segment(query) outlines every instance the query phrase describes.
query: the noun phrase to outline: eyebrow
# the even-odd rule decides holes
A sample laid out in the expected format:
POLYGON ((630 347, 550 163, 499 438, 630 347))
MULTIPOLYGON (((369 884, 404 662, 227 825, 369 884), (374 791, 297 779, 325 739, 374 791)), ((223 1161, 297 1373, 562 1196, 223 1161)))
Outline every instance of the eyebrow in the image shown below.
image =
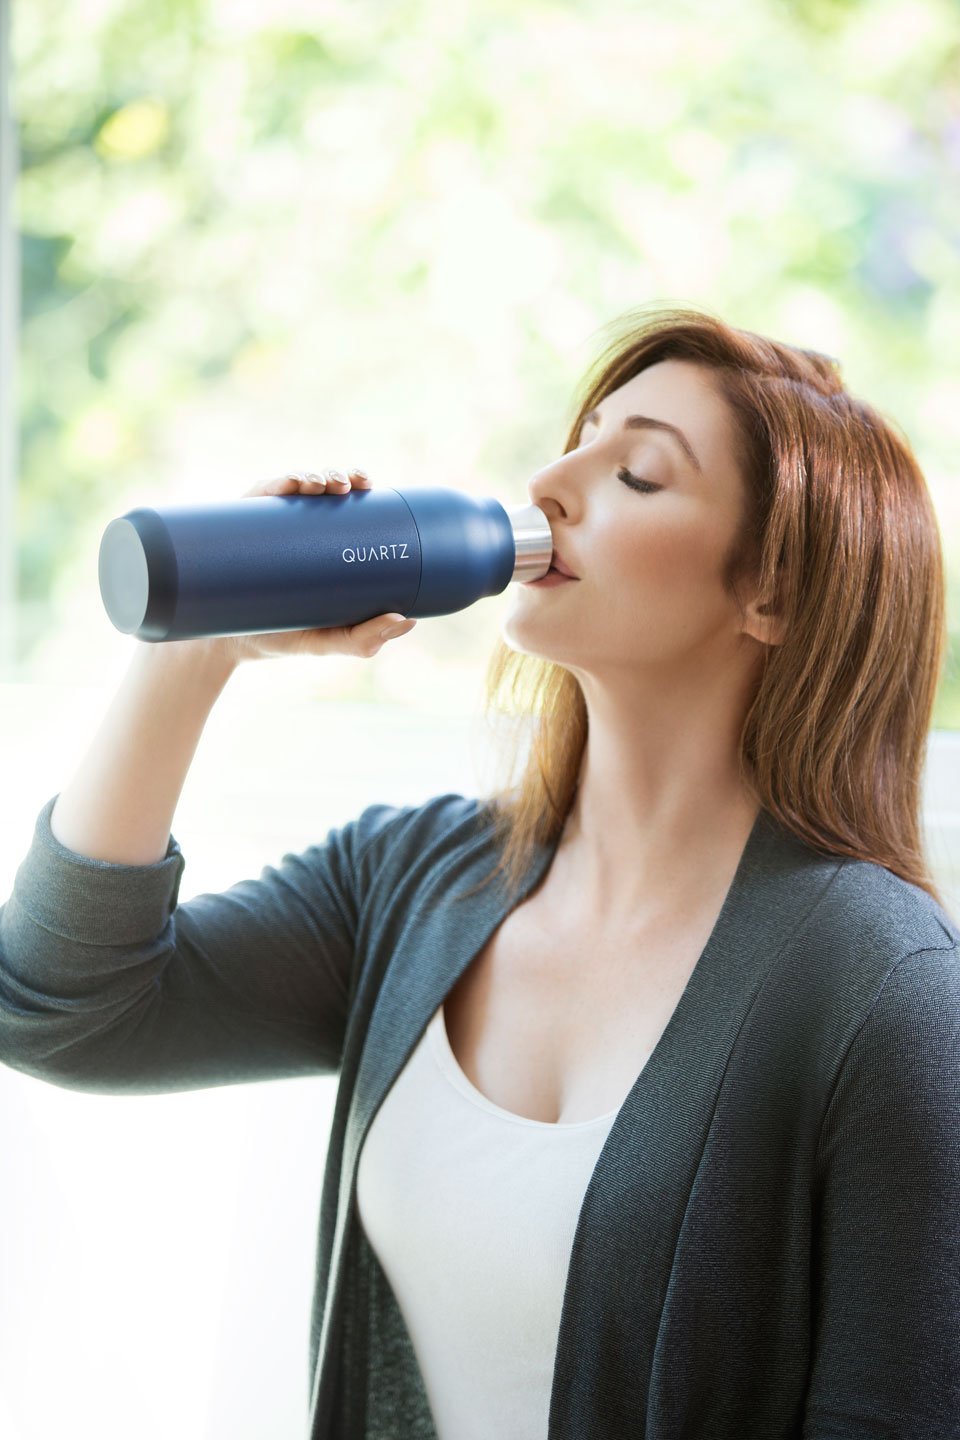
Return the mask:
MULTIPOLYGON (((699 474, 703 474, 702 467, 688 439, 682 431, 666 421, 642 415, 630 415, 624 420, 623 429, 648 428, 668 433, 677 441, 699 474)), ((599 411, 595 408, 582 419, 580 430, 589 422, 599 423, 599 411)))

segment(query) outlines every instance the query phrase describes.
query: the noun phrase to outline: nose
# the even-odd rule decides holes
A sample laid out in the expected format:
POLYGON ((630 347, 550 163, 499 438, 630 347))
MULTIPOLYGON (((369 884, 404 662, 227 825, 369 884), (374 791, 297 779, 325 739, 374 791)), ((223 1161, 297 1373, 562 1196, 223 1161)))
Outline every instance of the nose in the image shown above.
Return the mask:
POLYGON ((530 500, 550 516, 555 512, 557 506, 568 512, 576 508, 576 487, 575 483, 576 463, 572 451, 566 453, 550 464, 537 471, 528 482, 528 492, 530 500))

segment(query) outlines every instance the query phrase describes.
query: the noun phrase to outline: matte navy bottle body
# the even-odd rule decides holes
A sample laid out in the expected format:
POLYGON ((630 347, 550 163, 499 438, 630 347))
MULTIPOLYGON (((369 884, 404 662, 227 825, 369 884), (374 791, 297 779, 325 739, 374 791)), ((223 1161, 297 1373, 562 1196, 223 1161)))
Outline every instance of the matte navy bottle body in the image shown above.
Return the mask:
POLYGON ((154 643, 206 636, 262 633, 357 624, 387 611, 418 619, 452 613, 505 589, 510 580, 532 581, 547 573, 552 555, 552 536, 545 512, 533 505, 506 506, 448 488, 355 490, 343 495, 256 496, 205 505, 138 508, 110 522, 102 535, 98 564, 101 595, 109 618, 117 629, 154 643))

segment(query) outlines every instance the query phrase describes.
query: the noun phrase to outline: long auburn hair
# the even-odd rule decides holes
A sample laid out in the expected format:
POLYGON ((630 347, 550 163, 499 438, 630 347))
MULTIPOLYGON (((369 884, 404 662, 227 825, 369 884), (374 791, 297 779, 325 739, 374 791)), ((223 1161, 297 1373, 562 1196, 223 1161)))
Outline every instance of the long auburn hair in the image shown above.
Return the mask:
MULTIPOLYGON (((739 744, 740 778, 761 806, 787 829, 818 852, 877 863, 944 905, 925 858, 921 825, 922 779, 931 717, 947 649, 944 567, 939 527, 923 474, 900 427, 844 388, 837 359, 732 327, 706 311, 682 306, 649 310, 642 305, 603 328, 614 333, 577 387, 574 418, 563 453, 575 447, 583 417, 608 395, 649 366, 672 357, 706 366, 733 416, 738 462, 747 497, 742 524, 726 559, 722 582, 743 613, 738 580, 758 580, 758 601, 785 620, 783 643, 764 646, 757 686, 742 725, 739 744)), ((558 841, 577 789, 587 735, 587 709, 578 679, 559 663, 513 650, 498 637, 486 674, 486 715, 507 714, 508 734, 498 742, 502 782, 480 802, 489 810, 500 859, 476 890, 503 872, 509 889, 519 888, 538 844, 558 841), (521 748, 530 741, 519 784, 512 785, 521 748)))

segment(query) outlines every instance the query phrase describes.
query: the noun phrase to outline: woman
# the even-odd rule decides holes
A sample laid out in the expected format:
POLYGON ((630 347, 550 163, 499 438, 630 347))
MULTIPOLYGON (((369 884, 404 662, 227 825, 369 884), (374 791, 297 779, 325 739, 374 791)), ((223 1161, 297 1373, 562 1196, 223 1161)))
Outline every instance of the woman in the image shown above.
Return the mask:
MULTIPOLYGON (((322 843, 218 894, 176 903, 184 859, 168 825, 208 710, 239 660, 292 648, 374 654, 373 627, 144 648, 74 784, 46 805, 0 921, 3 1059, 38 1078, 81 1089, 148 1093, 306 1073, 340 1077, 322 1194, 310 1357, 310 1437, 647 1437, 943 1437, 960 1432, 960 1070, 960 933, 929 879, 921 841, 918 786, 945 642, 942 558, 934 513, 910 447, 875 411, 846 394, 833 361, 730 327, 702 311, 631 315, 584 386, 563 455, 532 478, 529 497, 549 515, 558 560, 576 579, 516 589, 491 674, 491 697, 512 677, 514 711, 536 723, 519 784, 480 800, 444 793, 419 806, 373 805, 322 843)), ((302 484, 286 476, 257 493, 302 484)))

